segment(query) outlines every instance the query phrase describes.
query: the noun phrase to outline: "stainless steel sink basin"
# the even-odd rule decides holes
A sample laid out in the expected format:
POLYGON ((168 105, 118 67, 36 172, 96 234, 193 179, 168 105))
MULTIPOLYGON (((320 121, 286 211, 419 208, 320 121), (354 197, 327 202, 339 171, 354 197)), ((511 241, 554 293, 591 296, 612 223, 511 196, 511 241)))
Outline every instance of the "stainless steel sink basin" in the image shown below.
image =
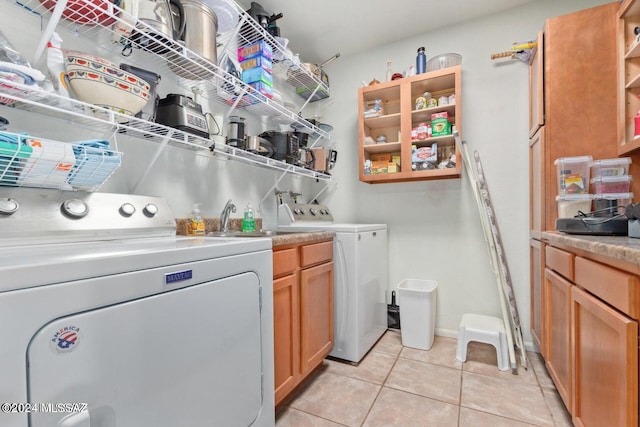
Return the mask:
POLYGON ((262 230, 260 231, 247 232, 239 231, 234 231, 222 232, 218 231, 214 232, 211 232, 206 235, 209 237, 255 237, 271 237, 290 234, 296 234, 297 232, 286 231, 266 230, 262 230))

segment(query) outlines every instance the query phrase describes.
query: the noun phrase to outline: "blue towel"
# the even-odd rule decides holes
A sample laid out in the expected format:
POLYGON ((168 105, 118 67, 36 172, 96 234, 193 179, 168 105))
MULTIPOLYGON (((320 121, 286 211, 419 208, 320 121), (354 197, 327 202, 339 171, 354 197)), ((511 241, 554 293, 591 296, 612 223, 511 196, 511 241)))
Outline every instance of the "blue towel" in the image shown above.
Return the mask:
POLYGON ((92 189, 102 184, 121 164, 121 154, 110 149, 109 141, 103 140, 90 140, 75 143, 73 149, 76 160, 75 164, 69 175, 68 183, 74 187, 81 189, 92 189))
POLYGON ((0 132, 0 185, 6 185, 15 186, 20 172, 24 166, 25 159, 29 158, 32 152, 32 148, 24 143, 25 139, 28 137, 28 133, 18 134, 0 132))

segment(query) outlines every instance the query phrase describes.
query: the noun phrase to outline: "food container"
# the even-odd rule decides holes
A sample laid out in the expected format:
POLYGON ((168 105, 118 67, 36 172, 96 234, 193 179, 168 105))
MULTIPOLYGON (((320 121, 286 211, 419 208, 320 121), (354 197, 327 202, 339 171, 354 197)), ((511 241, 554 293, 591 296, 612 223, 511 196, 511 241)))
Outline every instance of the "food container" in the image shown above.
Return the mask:
POLYGON ((590 168, 593 160, 591 156, 582 156, 578 157, 565 157, 556 159, 554 163, 557 169, 558 195, 571 194, 583 194, 588 193, 589 188, 590 168))
POLYGON ((450 121, 449 123, 448 118, 448 112, 441 112, 439 113, 435 113, 431 115, 432 136, 438 136, 449 135, 452 133, 450 121))
POLYGON ((633 201, 633 193, 602 193, 602 194, 593 194, 594 204, 594 216, 601 217, 609 217, 625 213, 625 207, 633 201))
POLYGON ((627 175, 631 161, 631 157, 621 158, 607 159, 597 160, 593 161, 592 168, 592 174, 594 178, 602 176, 602 177, 609 176, 618 176, 627 175))
POLYGON ((592 196, 591 194, 565 194, 556 196, 557 205, 559 218, 572 218, 578 216, 584 216, 582 215, 591 212, 592 196))
POLYGON ((454 53, 446 53, 444 54, 436 55, 427 61, 426 68, 427 72, 432 71, 438 70, 458 65, 460 65, 462 61, 462 56, 458 54, 454 53))
POLYGON ((592 179, 591 182, 594 186, 594 192, 598 194, 605 193, 625 193, 629 192, 630 186, 632 179, 631 175, 625 175, 621 176, 603 176, 597 177, 592 179))

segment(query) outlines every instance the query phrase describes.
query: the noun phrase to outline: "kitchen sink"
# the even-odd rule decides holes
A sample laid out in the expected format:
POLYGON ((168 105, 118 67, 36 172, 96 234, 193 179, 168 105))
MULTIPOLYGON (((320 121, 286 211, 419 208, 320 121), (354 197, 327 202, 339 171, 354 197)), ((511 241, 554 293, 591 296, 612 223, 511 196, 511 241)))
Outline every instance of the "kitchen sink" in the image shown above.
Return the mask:
POLYGON ((296 234, 300 232, 286 231, 266 230, 246 232, 234 230, 232 231, 223 232, 217 231, 208 233, 207 236, 210 237, 255 237, 271 237, 290 234, 296 234))

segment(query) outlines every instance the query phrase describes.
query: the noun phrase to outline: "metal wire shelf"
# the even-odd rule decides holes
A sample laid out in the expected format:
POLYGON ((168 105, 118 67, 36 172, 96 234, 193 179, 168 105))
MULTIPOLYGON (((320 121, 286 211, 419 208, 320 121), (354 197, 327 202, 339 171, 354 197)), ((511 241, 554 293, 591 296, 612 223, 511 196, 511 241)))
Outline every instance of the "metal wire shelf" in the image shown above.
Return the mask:
MULTIPOLYGON (((232 74, 168 37, 146 23, 135 19, 125 11, 107 0, 69 0, 59 20, 55 12, 56 0, 35 0, 9 1, 30 15, 39 15, 48 21, 48 27, 61 28, 90 41, 99 48, 115 54, 135 54, 121 58, 126 62, 133 62, 142 68, 157 69, 166 65, 176 76, 176 84, 190 92, 197 93, 204 98, 219 101, 233 108, 242 108, 254 114, 273 117, 280 124, 297 126, 319 135, 324 139, 330 140, 330 135, 302 118, 298 111, 292 111, 279 102, 258 92, 232 74)), ((235 57, 235 48, 263 39, 274 49, 274 56, 281 59, 274 60, 274 73, 282 73, 283 80, 293 87, 294 92, 302 88, 329 94, 329 88, 314 74, 306 70, 290 73, 288 64, 295 64, 297 60, 292 55, 290 51, 285 48, 232 0, 226 0, 239 16, 238 24, 222 38, 226 41, 218 50, 219 63, 226 56, 235 57)), ((43 53, 50 35, 45 31, 35 55, 35 63, 43 53)), ((306 102, 299 111, 306 107, 306 102)))
POLYGON ((195 151, 203 151, 237 161, 273 170, 281 171, 322 181, 331 181, 330 175, 294 165, 237 148, 221 144, 214 144, 211 140, 194 135, 166 126, 126 115, 76 100, 45 92, 36 87, 17 83, 0 78, 0 92, 5 101, 12 102, 12 107, 22 110, 41 114, 89 127, 111 131, 149 141, 195 151), (6 86, 12 86, 9 90, 6 86))

